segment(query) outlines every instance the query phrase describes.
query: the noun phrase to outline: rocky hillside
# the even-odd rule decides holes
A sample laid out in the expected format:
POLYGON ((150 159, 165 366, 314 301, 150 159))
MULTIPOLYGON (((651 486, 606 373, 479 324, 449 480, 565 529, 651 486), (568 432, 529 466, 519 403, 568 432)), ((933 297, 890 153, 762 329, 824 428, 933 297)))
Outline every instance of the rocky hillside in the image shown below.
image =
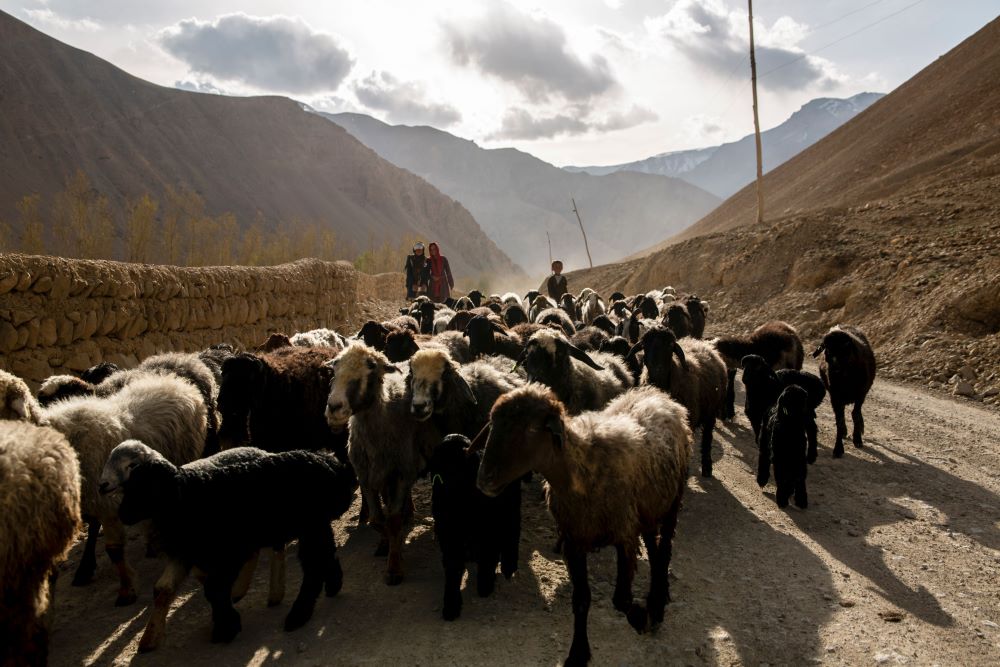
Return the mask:
POLYGON ((384 158, 419 175, 469 209, 492 240, 532 275, 548 271, 548 249, 545 231, 551 235, 553 255, 564 260, 568 266, 586 265, 586 254, 570 201, 574 196, 584 222, 594 262, 615 261, 683 229, 716 206, 720 199, 683 181, 662 176, 623 172, 604 176, 570 173, 515 149, 486 150, 469 141, 430 127, 391 126, 362 114, 326 115, 384 158))
MULTIPOLYGON (((756 157, 753 134, 736 141, 711 147, 666 153, 638 161, 607 167, 565 167, 572 171, 584 171, 594 174, 604 174, 619 171, 632 171, 670 176, 680 178, 722 198, 729 197, 754 180, 756 172, 756 157)), ((866 109, 884 94, 865 92, 845 99, 822 98, 811 100, 778 126, 762 132, 761 137, 765 173, 772 170, 815 143, 866 109)))
POLYGON ((336 125, 303 110, 295 101, 276 97, 234 98, 163 88, 137 78, 92 55, 52 39, 0 11, 0 186, 0 218, 15 219, 14 204, 22 196, 36 191, 46 197, 62 189, 66 178, 82 168, 96 189, 112 196, 112 203, 119 215, 127 197, 147 192, 158 198, 167 186, 183 186, 201 194, 211 215, 231 211, 245 225, 259 214, 274 222, 302 219, 327 221, 340 239, 361 250, 385 240, 397 241, 409 237, 441 240, 456 272, 463 275, 518 273, 514 263, 486 236, 466 209, 418 177, 383 160, 336 125))
MULTIPOLYGON (((706 218, 729 229, 680 241, 646 258, 568 276, 575 290, 589 284, 606 291, 617 289, 632 293, 667 284, 702 295, 712 303, 711 328, 715 333, 747 330, 768 319, 783 318, 799 327, 809 347, 834 323, 856 323, 872 336, 883 372, 997 404, 1000 387, 1000 124, 996 121, 1000 97, 1000 21, 995 21, 857 118, 768 177, 786 202, 797 202, 793 210, 761 226, 739 224, 739 216, 706 218), (871 175, 847 166, 865 166, 871 175)), ((744 218, 753 214, 743 192, 722 206, 730 210, 741 201, 745 204, 744 218)))

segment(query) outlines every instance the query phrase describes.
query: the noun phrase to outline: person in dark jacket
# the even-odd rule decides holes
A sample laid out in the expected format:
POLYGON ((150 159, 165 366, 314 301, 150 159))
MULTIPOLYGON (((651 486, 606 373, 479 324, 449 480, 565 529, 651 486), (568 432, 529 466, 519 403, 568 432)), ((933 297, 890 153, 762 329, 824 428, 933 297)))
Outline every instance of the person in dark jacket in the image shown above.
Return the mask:
POLYGON ((568 292, 567 278, 562 275, 563 264, 560 260, 554 260, 551 266, 553 272, 547 282, 547 289, 549 297, 553 299, 558 304, 562 296, 568 292))
POLYGON ((445 303, 450 297, 450 289, 454 288, 454 282, 447 258, 441 255, 437 243, 432 242, 428 246, 429 256, 425 264, 424 271, 425 284, 427 285, 427 294, 431 300, 437 303, 445 303))
POLYGON ((424 254, 424 245, 421 241, 413 245, 413 251, 411 255, 407 256, 405 268, 407 299, 412 300, 422 294, 426 293, 427 284, 424 277, 425 267, 427 260, 424 254))

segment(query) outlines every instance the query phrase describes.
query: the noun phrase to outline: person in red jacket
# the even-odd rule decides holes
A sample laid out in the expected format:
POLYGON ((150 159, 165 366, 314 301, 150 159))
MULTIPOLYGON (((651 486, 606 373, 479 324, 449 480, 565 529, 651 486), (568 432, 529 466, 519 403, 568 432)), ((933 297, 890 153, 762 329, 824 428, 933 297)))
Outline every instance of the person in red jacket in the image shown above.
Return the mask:
POLYGON ((443 303, 450 298, 450 289, 454 288, 454 282, 447 258, 441 255, 439 247, 435 241, 428 245, 429 256, 424 269, 425 280, 428 290, 427 294, 432 301, 439 303, 443 303))

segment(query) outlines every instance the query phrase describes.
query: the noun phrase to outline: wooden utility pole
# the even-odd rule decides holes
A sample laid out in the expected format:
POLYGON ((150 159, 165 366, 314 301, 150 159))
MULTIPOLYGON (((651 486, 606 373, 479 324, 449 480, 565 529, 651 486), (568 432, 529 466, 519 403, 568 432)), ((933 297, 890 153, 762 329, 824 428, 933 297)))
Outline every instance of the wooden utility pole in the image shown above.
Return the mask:
POLYGON ((550 267, 552 263, 552 257, 551 240, 550 235, 548 231, 546 231, 547 240, 548 240, 549 261, 550 267))
POLYGON ((752 0, 748 0, 749 29, 750 45, 750 58, 752 82, 753 111, 755 134, 756 158, 757 175, 756 180, 757 208, 757 223, 763 222, 762 157, 760 127, 759 123, 756 67, 754 43, 754 32, 752 6, 752 0))
POLYGON ((575 198, 570 198, 573 205, 573 211, 577 218, 581 231, 585 245, 585 247, 588 257, 588 261, 591 269, 593 266, 592 259, 589 250, 589 246, 582 221, 575 202, 575 198))

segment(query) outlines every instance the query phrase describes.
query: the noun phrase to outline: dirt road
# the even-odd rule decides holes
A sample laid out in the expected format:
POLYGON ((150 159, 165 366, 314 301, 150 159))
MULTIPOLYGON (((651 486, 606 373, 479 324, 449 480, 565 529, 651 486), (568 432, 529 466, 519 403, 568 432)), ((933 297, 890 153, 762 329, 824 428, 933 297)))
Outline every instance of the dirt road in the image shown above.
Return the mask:
MULTIPOLYGON (((615 567, 612 549, 590 556, 594 599, 589 626, 595 664, 636 665, 690 664, 753 665, 831 664, 1000 665, 1000 414, 977 405, 943 399, 910 387, 878 380, 866 410, 867 446, 835 462, 830 456, 834 428, 828 403, 821 409, 821 459, 809 470, 810 509, 777 509, 770 484, 762 494, 752 477, 756 458, 750 426, 742 414, 716 434, 716 480, 691 479, 675 542, 672 578, 673 599, 662 627, 654 635, 637 636, 610 604, 615 567)), ((117 583, 102 552, 97 580, 85 590, 68 586, 80 552, 77 546, 59 582, 51 658, 52 665, 205 665, 446 664, 556 665, 565 656, 571 635, 570 590, 562 561, 551 552, 555 533, 537 482, 525 487, 521 573, 486 600, 466 591, 462 618, 451 624, 439 619, 442 573, 429 515, 429 485, 420 483, 417 498, 418 518, 406 549, 407 580, 391 589, 380 580, 384 561, 371 556, 377 540, 369 529, 354 530, 358 505, 336 526, 346 583, 337 598, 320 598, 312 623, 294 634, 280 629, 299 582, 298 563, 290 557, 287 601, 278 608, 266 608, 266 568, 262 562, 250 594, 239 605, 244 631, 227 647, 209 644, 209 608, 195 582, 189 581, 171 617, 165 645, 153 654, 135 656, 160 562, 143 558, 143 539, 133 537, 129 551, 141 578, 140 603, 122 610, 112 607, 117 583)), ((648 567, 641 563, 635 592, 645 595, 648 567)))

